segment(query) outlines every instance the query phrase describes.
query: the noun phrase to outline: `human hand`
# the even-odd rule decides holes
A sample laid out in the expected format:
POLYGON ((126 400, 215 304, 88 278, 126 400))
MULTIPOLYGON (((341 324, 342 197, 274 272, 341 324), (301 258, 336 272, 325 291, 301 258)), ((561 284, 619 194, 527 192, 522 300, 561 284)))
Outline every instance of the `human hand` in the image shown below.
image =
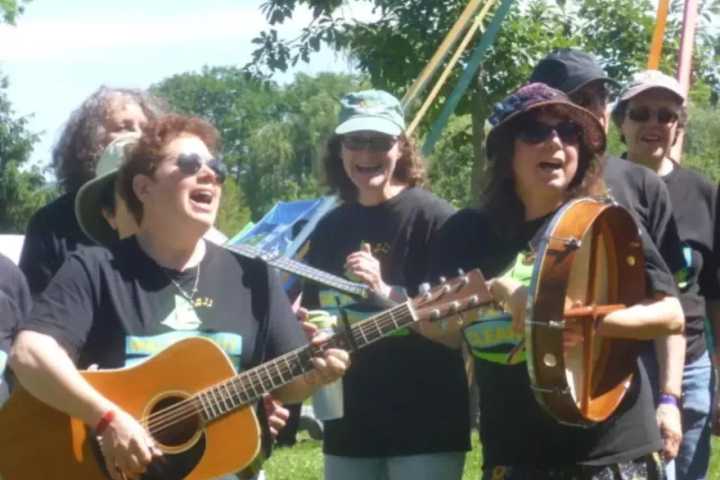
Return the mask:
POLYGON ((270 395, 265 395, 263 398, 263 403, 267 417, 268 426, 272 437, 276 438, 278 434, 286 425, 290 414, 289 410, 283 407, 282 403, 275 399, 270 395))
POLYGON ((661 454, 666 461, 670 461, 677 456, 680 444, 682 440, 682 435, 681 414, 678 406, 670 404, 660 404, 656 411, 656 417, 663 441, 663 448, 661 454))
POLYGON ((524 328, 527 306, 528 289, 518 281, 508 278, 503 277, 491 279, 487 284, 495 301, 504 306, 504 309, 512 314, 512 328, 516 333, 520 333, 524 332, 524 328))
MULTIPOLYGON (((334 348, 323 349, 321 356, 316 356, 311 359, 314 369, 308 372, 305 376, 306 382, 317 387, 329 384, 343 376, 349 367, 351 362, 349 353, 345 350, 334 348)), ((313 338, 312 343, 318 347, 322 347, 323 343, 327 340, 329 335, 325 333, 320 333, 313 338)))
POLYGON ((370 245, 366 243, 363 243, 360 250, 352 253, 346 258, 345 269, 351 274, 357 276, 360 280, 366 284, 375 292, 385 298, 389 298, 391 287, 385 283, 382 278, 380 262, 377 258, 373 256, 370 245))
POLYGON ((114 480, 132 480, 141 476, 154 458, 164 455, 150 435, 138 421, 127 413, 118 408, 113 419, 99 437, 99 442, 106 464, 109 475, 114 480))
POLYGON ((299 307, 295 313, 308 340, 312 340, 318 332, 318 327, 308 321, 309 315, 309 311, 303 307, 299 307))

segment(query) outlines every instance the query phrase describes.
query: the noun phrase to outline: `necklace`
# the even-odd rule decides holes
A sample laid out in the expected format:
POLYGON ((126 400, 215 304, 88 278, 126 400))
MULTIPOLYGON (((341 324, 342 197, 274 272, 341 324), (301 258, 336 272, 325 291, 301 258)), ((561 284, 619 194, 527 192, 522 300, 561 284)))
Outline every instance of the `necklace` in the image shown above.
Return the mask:
POLYGON ((201 263, 198 263, 194 281, 192 289, 189 294, 180 284, 180 283, 173 279, 170 275, 166 273, 169 279, 181 294, 184 297, 192 304, 195 295, 197 294, 200 274, 201 263))

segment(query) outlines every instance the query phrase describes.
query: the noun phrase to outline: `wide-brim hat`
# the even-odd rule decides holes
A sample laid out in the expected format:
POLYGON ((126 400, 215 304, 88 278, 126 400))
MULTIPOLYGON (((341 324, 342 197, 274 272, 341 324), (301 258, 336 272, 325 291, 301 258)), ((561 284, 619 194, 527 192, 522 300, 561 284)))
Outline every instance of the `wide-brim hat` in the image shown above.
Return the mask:
POLYGON ((617 81, 609 77, 593 55, 579 50, 568 48, 563 48, 550 53, 537 64, 530 77, 529 82, 533 83, 537 82, 544 83, 569 95, 594 82, 603 82, 616 88, 620 86, 617 81))
POLYGON ((366 90, 348 94, 341 99, 341 110, 339 116, 339 123, 334 132, 339 135, 360 131, 373 131, 393 136, 399 136, 406 128, 402 105, 393 95, 381 90, 366 90))
POLYGON ((552 107, 553 111, 566 116, 581 127, 582 135, 581 141, 589 151, 595 154, 600 154, 605 151, 606 143, 606 137, 604 129, 599 121, 593 113, 573 103, 566 94, 543 83, 530 83, 520 88, 502 101, 495 105, 494 112, 488 120, 492 127, 487 136, 486 149, 488 156, 492 157, 503 137, 502 133, 511 133, 506 131, 518 119, 530 112, 545 108, 552 107))
POLYGON ((118 234, 109 224, 102 214, 102 204, 101 199, 105 189, 113 189, 120 166, 124 163, 126 149, 137 143, 139 135, 135 133, 127 133, 113 140, 104 150, 98 162, 96 170, 96 177, 84 184, 79 190, 75 199, 75 212, 79 225, 88 237, 99 244, 107 246, 118 240, 118 234))
POLYGON ((653 89, 660 89, 668 92, 676 96, 680 103, 685 103, 686 96, 678 80, 657 70, 644 70, 633 75, 631 79, 626 86, 621 92, 619 98, 619 102, 624 102, 646 91, 653 89))

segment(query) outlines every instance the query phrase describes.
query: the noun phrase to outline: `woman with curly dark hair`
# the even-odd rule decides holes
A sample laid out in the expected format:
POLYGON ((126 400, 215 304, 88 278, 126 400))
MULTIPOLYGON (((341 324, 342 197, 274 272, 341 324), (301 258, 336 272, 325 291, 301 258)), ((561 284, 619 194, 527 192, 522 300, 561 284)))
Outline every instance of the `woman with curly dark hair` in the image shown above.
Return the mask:
MULTIPOLYGON (((398 100, 386 92, 372 90, 348 94, 342 99, 339 123, 328 143, 324 164, 327 184, 344 202, 322 220, 312 235, 307 259, 313 266, 365 283, 380 296, 398 298, 402 287, 412 294, 426 277, 429 260, 428 247, 436 232, 453 211, 451 206, 422 187, 425 183, 425 167, 412 141, 406 134, 402 109, 398 100)), ((342 415, 324 419, 325 478, 330 480, 379 479, 459 479, 462 475, 465 453, 470 447, 466 384, 460 354, 427 339, 414 331, 406 329, 354 354, 354 366, 343 381, 342 415)), ((309 308, 320 308, 337 315, 340 307, 351 323, 375 311, 375 307, 326 289, 307 284, 303 293, 303 305, 309 308)))
POLYGON ((124 132, 139 132, 143 125, 166 110, 163 102, 138 89, 113 88, 102 86, 80 105, 71 115, 53 151, 53 167, 65 193, 35 213, 29 222, 19 264, 27 278, 31 290, 34 295, 41 292, 69 254, 80 246, 94 244, 81 229, 74 215, 75 199, 78 189, 89 180, 95 177, 97 162, 106 146, 118 135, 124 132))
MULTIPOLYGON (((459 268, 469 270, 479 267, 489 282, 494 299, 508 312, 489 319, 467 314, 465 330, 451 333, 457 349, 463 338, 474 358, 475 378, 480 389, 479 408, 484 480, 570 479, 611 480, 623 478, 662 479, 664 474, 658 452, 663 446, 655 418, 650 387, 642 362, 636 362, 632 383, 616 411, 606 420, 585 428, 562 424, 539 405, 531 385, 525 349, 521 349, 528 311, 528 292, 533 275, 534 253, 540 251, 548 223, 563 206, 575 198, 603 194, 602 161, 606 140, 603 127, 591 112, 574 104, 564 93, 537 82, 520 88, 496 106, 486 144, 490 164, 490 178, 479 209, 467 209, 457 213, 443 227, 433 248, 431 272, 436 275, 453 274, 459 268)), ((673 277, 654 248, 643 235, 645 257, 646 301, 611 312, 596 323, 596 335, 642 340, 679 332, 684 325, 673 277)), ((565 328, 565 341, 571 345, 580 339, 565 328)))

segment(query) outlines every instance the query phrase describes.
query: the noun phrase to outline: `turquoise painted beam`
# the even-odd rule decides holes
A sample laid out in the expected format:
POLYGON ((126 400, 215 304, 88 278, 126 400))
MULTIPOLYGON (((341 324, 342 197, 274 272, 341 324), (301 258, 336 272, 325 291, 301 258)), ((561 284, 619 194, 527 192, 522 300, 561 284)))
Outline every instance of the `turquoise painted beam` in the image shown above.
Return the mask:
POLYGON ((487 49, 491 46, 494 41, 502 23, 507 15, 512 4, 512 0, 503 0, 495 13, 491 22, 482 37, 479 43, 472 52, 470 59, 458 83, 452 92, 444 106, 439 116, 435 121, 428 135, 422 148, 423 155, 427 157, 432 151, 441 134, 448 122, 450 117, 454 112, 460 100, 465 93, 479 67, 484 59, 487 49))

